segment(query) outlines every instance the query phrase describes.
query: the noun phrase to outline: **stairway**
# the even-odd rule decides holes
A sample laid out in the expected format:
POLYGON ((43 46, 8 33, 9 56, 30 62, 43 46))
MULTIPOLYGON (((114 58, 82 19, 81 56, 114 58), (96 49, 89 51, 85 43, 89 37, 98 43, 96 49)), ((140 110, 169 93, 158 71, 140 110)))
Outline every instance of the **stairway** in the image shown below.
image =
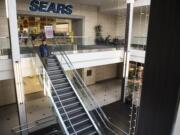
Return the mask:
POLYGON ((47 67, 46 69, 51 81, 53 85, 55 90, 52 92, 52 96, 55 103, 67 129, 70 135, 98 135, 98 133, 96 130, 95 126, 91 120, 77 96, 66 77, 64 72, 59 62, 56 57, 57 56, 51 55, 53 56, 48 57, 47 63, 47 67))

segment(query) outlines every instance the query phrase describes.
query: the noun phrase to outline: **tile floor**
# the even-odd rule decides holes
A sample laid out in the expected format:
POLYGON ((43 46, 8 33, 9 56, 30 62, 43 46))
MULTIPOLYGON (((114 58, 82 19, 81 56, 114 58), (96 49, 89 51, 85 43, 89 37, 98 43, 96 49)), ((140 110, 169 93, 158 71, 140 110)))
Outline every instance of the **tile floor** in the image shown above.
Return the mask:
POLYGON ((28 123, 30 123, 37 120, 47 117, 52 116, 53 114, 53 113, 50 102, 49 103, 49 98, 45 96, 44 96, 42 92, 37 92, 39 93, 31 94, 26 96, 26 105, 27 119, 28 123))
MULTIPOLYGON (((90 89, 95 98, 101 107, 102 106, 107 105, 109 104, 117 101, 120 100, 121 93, 121 81, 116 79, 112 80, 109 80, 97 83, 97 84, 89 86, 90 89)), ((26 105, 27 119, 29 123, 46 117, 54 115, 53 114, 53 110, 52 112, 51 106, 48 101, 49 100, 48 98, 44 96, 42 92, 38 92, 38 93, 26 95, 26 105)), ((11 130, 10 132, 11 128, 12 128, 20 124, 18 124, 17 110, 16 105, 8 105, 8 106, 0 108, 0 130, 2 134, 3 135, 12 135, 11 130)))
POLYGON ((96 83, 96 84, 88 86, 88 87, 91 91, 96 100, 100 106, 108 105, 109 104, 120 100, 121 96, 121 80, 119 79, 111 79, 113 80, 108 80, 96 83))
MULTIPOLYGON (((11 131, 12 128, 18 125, 19 125, 18 115, 18 111, 17 106, 16 104, 12 104, 12 105, 5 106, 0 108, 0 135, 13 135, 11 131)), ((17 133, 16 135, 18 135, 17 133)))
MULTIPOLYGON (((39 93, 31 94, 27 95, 26 98, 26 105, 27 119, 28 123, 30 123, 38 120, 44 118, 51 116, 53 116, 53 112, 51 108, 51 104, 47 101, 49 100, 47 97, 43 96, 42 92, 37 92, 39 93)), ((16 104, 11 104, 13 105, 10 105, 3 107, 0 108, 0 131, 1 131, 0 135, 12 135, 11 129, 19 125, 18 121, 18 117, 17 106, 16 104)))

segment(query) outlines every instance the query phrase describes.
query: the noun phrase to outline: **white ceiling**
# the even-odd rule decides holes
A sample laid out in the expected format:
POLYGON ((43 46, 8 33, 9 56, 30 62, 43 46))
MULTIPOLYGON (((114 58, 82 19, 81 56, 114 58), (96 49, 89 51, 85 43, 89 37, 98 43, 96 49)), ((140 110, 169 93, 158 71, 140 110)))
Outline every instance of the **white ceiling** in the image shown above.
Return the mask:
POLYGON ((76 0, 77 3, 85 4, 89 5, 100 6, 100 7, 109 5, 110 4, 116 3, 120 1, 125 1, 123 0, 76 0))
MULTIPOLYGON (((126 8, 126 1, 128 0, 65 0, 66 2, 69 1, 81 4, 89 5, 98 6, 100 10, 100 12, 108 14, 119 15, 123 14, 127 11, 125 10, 126 8)), ((150 5, 150 0, 135 0, 134 7, 139 7, 147 5, 150 5)), ((135 9, 136 11, 136 8, 135 9)))

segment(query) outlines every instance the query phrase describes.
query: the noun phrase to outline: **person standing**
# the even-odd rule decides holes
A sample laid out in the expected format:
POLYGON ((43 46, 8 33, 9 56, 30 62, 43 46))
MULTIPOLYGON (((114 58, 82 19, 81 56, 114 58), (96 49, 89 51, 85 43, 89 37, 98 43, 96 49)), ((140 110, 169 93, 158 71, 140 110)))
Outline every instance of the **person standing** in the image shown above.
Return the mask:
POLYGON ((40 38, 40 39, 45 40, 46 40, 46 35, 44 30, 42 28, 40 35, 39 34, 40 38))
POLYGON ((45 67, 47 66, 47 58, 49 55, 49 51, 48 47, 46 43, 46 40, 42 40, 42 44, 39 46, 39 50, 42 61, 45 67))
POLYGON ((26 47, 28 43, 28 35, 27 31, 23 31, 24 44, 26 47))

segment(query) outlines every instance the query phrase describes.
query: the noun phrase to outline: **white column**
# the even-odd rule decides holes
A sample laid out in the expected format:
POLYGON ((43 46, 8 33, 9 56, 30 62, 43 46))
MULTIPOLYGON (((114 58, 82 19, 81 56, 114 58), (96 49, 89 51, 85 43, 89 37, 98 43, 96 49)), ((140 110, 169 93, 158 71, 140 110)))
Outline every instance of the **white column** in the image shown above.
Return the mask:
MULTIPOLYGON (((20 52, 18 36, 17 16, 16 1, 16 0, 6 0, 6 4, 7 10, 8 15, 7 16, 9 20, 9 24, 10 40, 11 44, 12 58, 14 73, 16 89, 17 96, 17 100, 19 112, 20 121, 20 125, 23 125, 27 123, 26 116, 25 106, 24 93, 23 83, 22 76, 21 61, 20 56, 20 52)), ((26 135, 28 134, 26 130, 25 129, 22 133, 22 135, 26 135)), ((26 126, 22 127, 25 128, 26 128, 26 126)))
POLYGON ((126 23, 125 38, 125 42, 124 55, 124 59, 123 74, 123 84, 122 88, 123 86, 122 91, 125 92, 121 94, 123 94, 123 101, 125 101, 125 98, 127 90, 128 83, 129 67, 130 52, 131 42, 132 36, 132 32, 133 16, 134 0, 127 0, 127 12, 126 23))

